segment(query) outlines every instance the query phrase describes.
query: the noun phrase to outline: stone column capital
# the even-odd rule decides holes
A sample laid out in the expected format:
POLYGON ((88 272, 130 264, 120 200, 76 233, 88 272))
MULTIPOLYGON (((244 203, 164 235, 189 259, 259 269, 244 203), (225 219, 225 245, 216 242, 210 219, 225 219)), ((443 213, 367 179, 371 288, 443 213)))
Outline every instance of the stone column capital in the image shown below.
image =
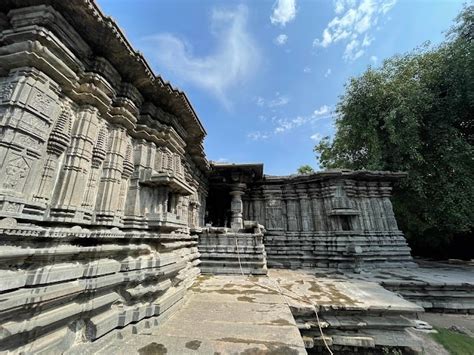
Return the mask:
POLYGON ((237 196, 245 194, 244 193, 245 188, 246 190, 246 184, 244 183, 238 183, 230 186, 230 190, 231 189, 229 193, 231 195, 237 195, 237 196))

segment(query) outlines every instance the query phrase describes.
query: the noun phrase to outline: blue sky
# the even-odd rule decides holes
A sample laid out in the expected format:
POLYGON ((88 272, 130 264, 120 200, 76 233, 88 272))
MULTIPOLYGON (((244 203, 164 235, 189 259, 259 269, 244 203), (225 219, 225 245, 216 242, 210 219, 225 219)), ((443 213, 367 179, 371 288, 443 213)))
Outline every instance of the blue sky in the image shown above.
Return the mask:
POLYGON ((103 11, 116 20, 136 49, 142 51, 156 73, 186 92, 208 133, 205 143, 206 152, 209 160, 233 162, 264 162, 266 174, 279 175, 294 173, 299 166, 306 164, 319 168, 312 149, 320 138, 334 134, 333 111, 339 96, 343 94, 345 82, 364 71, 369 65, 376 66, 392 55, 407 52, 427 41, 438 44, 462 7, 462 1, 448 0, 324 0, 313 1, 291 0, 219 0, 97 0, 103 11))

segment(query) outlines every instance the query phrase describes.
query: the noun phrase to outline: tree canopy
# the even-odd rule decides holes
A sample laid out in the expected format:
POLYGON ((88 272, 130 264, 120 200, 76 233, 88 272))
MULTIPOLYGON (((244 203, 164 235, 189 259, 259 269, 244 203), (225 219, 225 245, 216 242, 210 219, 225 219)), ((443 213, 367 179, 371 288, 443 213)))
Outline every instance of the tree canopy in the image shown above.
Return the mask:
POLYGON ((458 249, 455 256, 449 246, 462 239, 472 244, 472 233, 474 222, 474 156, 473 152, 474 82, 474 6, 466 6, 458 16, 454 25, 447 34, 444 42, 435 47, 425 44, 410 53, 386 59, 380 68, 369 67, 360 77, 350 79, 336 108, 336 132, 332 141, 327 137, 314 147, 323 168, 340 168, 403 171, 409 172, 408 178, 401 182, 394 199, 394 205, 400 226, 417 254, 425 255, 473 257, 473 251, 458 249))
POLYGON ((314 172, 314 169, 309 165, 302 165, 297 169, 297 173, 300 174, 309 174, 314 172))

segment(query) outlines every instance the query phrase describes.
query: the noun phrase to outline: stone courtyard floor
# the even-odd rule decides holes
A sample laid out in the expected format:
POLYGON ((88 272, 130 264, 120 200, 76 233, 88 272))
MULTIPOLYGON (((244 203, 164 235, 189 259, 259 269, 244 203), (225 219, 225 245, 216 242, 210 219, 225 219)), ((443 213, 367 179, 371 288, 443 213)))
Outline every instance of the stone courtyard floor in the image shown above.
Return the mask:
POLYGON ((184 303, 176 313, 159 327, 150 329, 143 329, 139 333, 115 340, 109 345, 93 353, 106 354, 195 354, 259 354, 263 353, 282 354, 306 354, 304 344, 290 310, 283 297, 275 290, 275 284, 267 277, 219 276, 208 276, 204 275, 199 277, 188 293, 184 303))
POLYGON ((314 271, 275 269, 269 269, 268 276, 212 275, 200 275, 169 319, 160 319, 157 326, 131 326, 105 336, 91 347, 71 349, 70 354, 272 354, 327 353, 319 327, 323 330, 325 341, 337 354, 340 349, 354 346, 360 348, 381 350, 401 345, 421 352, 436 344, 412 329, 414 318, 423 319, 436 326, 440 319, 452 321, 461 320, 463 328, 474 329, 474 315, 438 316, 422 315, 423 309, 414 302, 404 299, 396 292, 387 290, 380 281, 397 281, 401 279, 419 282, 422 276, 426 280, 449 283, 455 281, 471 287, 472 269, 446 268, 428 270, 415 269, 411 272, 407 269, 391 269, 359 274, 344 273, 334 270, 320 270, 314 271), (315 314, 316 308, 319 315, 319 324, 315 314))

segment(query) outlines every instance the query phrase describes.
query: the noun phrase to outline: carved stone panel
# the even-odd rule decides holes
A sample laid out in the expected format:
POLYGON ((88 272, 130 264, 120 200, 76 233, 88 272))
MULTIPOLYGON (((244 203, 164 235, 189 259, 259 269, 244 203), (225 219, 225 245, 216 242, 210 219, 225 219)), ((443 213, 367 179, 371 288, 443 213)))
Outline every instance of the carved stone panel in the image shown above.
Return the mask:
POLYGON ((282 222, 282 211, 281 200, 278 198, 273 198, 271 197, 266 199, 265 212, 266 212, 265 225, 266 229, 270 230, 275 229, 283 229, 282 222))

